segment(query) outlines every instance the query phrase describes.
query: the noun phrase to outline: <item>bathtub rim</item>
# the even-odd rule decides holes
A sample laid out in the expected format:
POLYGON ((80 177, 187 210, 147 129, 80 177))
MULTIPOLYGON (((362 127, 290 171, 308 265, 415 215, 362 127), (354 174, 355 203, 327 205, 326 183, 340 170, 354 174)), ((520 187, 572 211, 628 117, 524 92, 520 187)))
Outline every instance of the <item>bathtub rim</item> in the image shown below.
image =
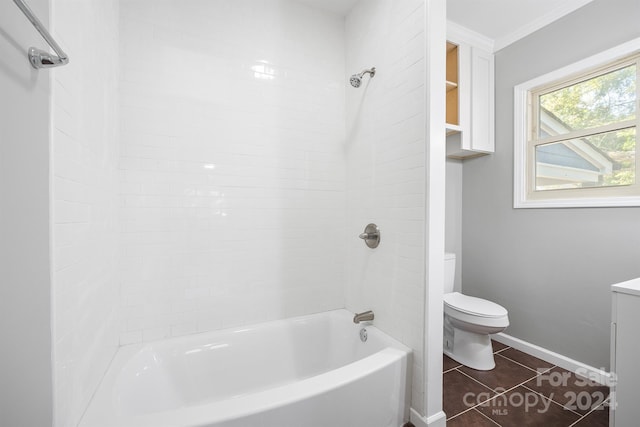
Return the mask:
POLYGON ((241 415, 248 415, 270 410, 286 403, 294 403, 348 384, 397 362, 401 363, 406 379, 405 389, 400 391, 403 395, 407 414, 410 404, 411 379, 413 350, 368 322, 353 324, 352 320, 353 314, 345 309, 335 309, 322 312, 198 333, 122 346, 117 351, 84 413, 78 427, 131 427, 177 425, 184 423, 190 427, 206 426, 208 423, 230 421, 241 415), (356 332, 365 327, 370 333, 379 334, 388 345, 375 353, 342 366, 305 379, 230 399, 205 402, 157 412, 123 417, 113 413, 110 393, 113 389, 119 372, 138 353, 158 345, 163 348, 170 347, 209 336, 272 327, 281 324, 326 316, 337 316, 356 332), (211 413, 219 410, 224 414, 213 418, 211 413))

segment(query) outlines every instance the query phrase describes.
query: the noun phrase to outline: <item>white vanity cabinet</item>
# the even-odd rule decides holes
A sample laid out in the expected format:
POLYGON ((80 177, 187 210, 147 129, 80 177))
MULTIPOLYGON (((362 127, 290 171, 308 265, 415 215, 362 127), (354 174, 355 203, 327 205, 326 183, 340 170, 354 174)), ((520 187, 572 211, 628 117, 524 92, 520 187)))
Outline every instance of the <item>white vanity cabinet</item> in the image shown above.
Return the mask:
POLYGON ((615 375, 614 386, 612 390, 610 417, 610 426, 625 427, 638 425, 640 418, 640 387, 640 335, 640 278, 612 285, 612 313, 611 336, 611 372, 615 375))
POLYGON ((456 39, 448 36, 447 47, 447 83, 446 123, 447 135, 447 157, 461 159, 477 156, 494 152, 494 55, 487 50, 456 39))

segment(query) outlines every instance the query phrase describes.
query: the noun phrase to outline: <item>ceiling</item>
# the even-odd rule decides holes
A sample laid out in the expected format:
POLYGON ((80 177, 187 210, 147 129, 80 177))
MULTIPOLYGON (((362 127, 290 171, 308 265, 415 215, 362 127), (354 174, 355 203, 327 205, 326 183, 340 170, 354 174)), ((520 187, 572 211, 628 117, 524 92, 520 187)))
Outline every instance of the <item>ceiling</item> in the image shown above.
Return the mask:
MULTIPOLYGON (((447 19, 466 28, 482 35, 494 42, 494 50, 498 50, 514 42, 589 3, 594 0, 446 0, 447 8, 447 19)), ((358 1, 371 1, 369 0, 296 0, 302 3, 340 15, 346 16, 358 1)))
POLYGON ((589 3, 593 0, 447 0, 447 19, 484 36, 494 41, 494 50, 498 50, 514 42, 589 3))

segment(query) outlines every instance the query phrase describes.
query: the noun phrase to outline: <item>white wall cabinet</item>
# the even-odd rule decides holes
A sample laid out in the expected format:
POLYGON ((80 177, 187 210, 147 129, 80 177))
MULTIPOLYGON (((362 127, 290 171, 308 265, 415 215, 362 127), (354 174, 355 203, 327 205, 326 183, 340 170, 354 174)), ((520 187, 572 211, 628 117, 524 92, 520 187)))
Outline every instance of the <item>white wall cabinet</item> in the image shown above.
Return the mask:
POLYGON ((640 418, 640 407, 638 403, 640 399, 640 390, 638 386, 640 382, 640 370, 637 365, 640 360, 640 341, 638 337, 638 326, 640 322, 640 278, 617 284, 612 286, 612 313, 611 336, 611 372, 617 377, 612 391, 610 417, 610 426, 626 427, 638 425, 640 418))
POLYGON ((462 159, 486 154, 494 152, 494 57, 492 53, 480 47, 458 40, 453 37, 448 37, 447 46, 447 103, 446 107, 447 151, 447 157, 462 159))

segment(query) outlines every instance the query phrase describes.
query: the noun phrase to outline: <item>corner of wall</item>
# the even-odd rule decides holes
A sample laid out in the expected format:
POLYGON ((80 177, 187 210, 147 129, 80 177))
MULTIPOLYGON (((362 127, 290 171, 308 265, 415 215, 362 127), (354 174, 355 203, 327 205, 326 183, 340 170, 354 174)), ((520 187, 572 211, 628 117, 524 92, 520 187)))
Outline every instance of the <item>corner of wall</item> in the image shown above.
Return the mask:
POLYGON ((120 323, 118 312, 117 253, 118 218, 117 213, 117 149, 118 145, 117 78, 118 50, 117 35, 118 1, 87 0, 80 8, 74 0, 55 1, 51 17, 51 29, 55 38, 70 56, 70 63, 54 70, 42 70, 52 77, 51 100, 51 179, 52 327, 55 338, 53 350, 55 426, 76 426, 118 347, 117 333, 120 323))

